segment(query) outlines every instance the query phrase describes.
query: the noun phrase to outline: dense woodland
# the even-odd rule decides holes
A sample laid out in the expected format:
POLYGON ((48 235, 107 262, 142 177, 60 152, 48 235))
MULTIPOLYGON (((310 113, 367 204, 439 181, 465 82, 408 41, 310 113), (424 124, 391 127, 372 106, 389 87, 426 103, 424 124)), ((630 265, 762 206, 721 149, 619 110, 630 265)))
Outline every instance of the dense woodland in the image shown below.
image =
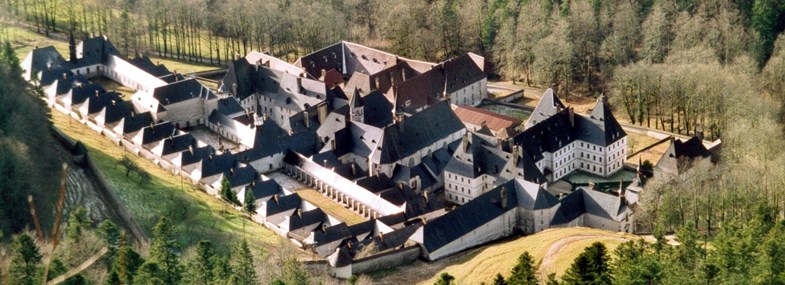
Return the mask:
MULTIPOLYGON (((141 53, 218 65, 250 50, 261 50, 289 60, 341 40, 350 40, 413 58, 438 61, 469 51, 485 55, 493 65, 495 76, 532 85, 556 87, 561 97, 608 95, 617 118, 645 126, 685 134, 703 131, 709 139, 723 139, 720 163, 698 162, 693 169, 679 176, 650 179, 641 197, 640 225, 659 235, 676 232, 680 245, 627 244, 611 255, 611 281, 621 284, 745 283, 782 284, 785 246, 774 238, 783 234, 782 218, 785 211, 785 148, 783 104, 785 96, 785 2, 776 0, 710 1, 684 0, 575 0, 571 1, 459 0, 359 0, 307 1, 184 0, 174 4, 159 0, 102 1, 50 0, 0 0, 3 24, 22 25, 45 34, 73 35, 104 34, 128 54, 141 53)), ((0 84, 0 229, 7 240, 29 222, 25 198, 31 192, 37 200, 52 196, 55 186, 34 177, 55 171, 58 163, 45 153, 51 139, 37 134, 46 133, 46 111, 35 98, 13 95, 36 92, 23 83, 13 67, 19 62, 5 52, 0 70, 0 84)))

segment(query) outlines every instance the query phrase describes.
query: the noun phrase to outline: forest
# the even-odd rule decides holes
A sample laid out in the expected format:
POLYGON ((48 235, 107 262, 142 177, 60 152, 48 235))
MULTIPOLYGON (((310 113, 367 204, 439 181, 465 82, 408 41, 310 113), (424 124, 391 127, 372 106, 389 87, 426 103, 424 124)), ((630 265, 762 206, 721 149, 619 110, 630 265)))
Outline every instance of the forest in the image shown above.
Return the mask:
MULTIPOLYGON (((655 244, 629 244, 609 255, 612 283, 625 284, 745 283, 782 284, 785 247, 775 237, 782 235, 785 206, 785 129, 783 107, 785 96, 785 1, 774 0, 571 0, 320 0, 243 1, 183 0, 173 4, 162 0, 0 0, 2 25, 18 25, 47 35, 56 33, 75 36, 106 35, 126 54, 143 53, 179 60, 221 66, 251 50, 265 51, 289 61, 344 39, 412 58, 437 62, 468 51, 484 55, 493 66, 492 79, 556 89, 562 98, 608 96, 617 118, 628 123, 689 135, 703 132, 707 139, 722 139, 720 163, 699 162, 692 170, 678 176, 650 179, 641 197, 640 222, 658 237, 675 233, 679 245, 668 245, 661 239, 655 244)), ((52 196, 54 184, 32 178, 57 164, 44 152, 29 152, 30 148, 51 143, 49 138, 34 135, 46 132, 46 111, 36 99, 12 96, 30 88, 15 75, 16 58, 4 54, 5 65, 0 69, 0 81, 5 82, 0 90, 0 170, 0 179, 0 230, 8 241, 29 222, 24 189, 31 189, 37 200, 52 196)))

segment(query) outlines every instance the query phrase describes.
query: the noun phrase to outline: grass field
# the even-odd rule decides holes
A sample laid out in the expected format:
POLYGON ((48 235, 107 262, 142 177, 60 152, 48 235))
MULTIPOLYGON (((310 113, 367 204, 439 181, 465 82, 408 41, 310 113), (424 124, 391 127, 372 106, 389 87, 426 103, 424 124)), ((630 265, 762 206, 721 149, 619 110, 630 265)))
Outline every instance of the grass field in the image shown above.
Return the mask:
POLYGON ((119 165, 119 160, 125 152, 123 148, 114 144, 108 139, 61 113, 54 110, 52 116, 55 125, 69 136, 84 143, 88 148, 91 156, 115 189, 117 194, 131 214, 148 234, 159 218, 164 216, 170 218, 175 226, 175 237, 182 245, 192 245, 203 239, 211 240, 215 244, 224 248, 231 246, 244 239, 248 239, 252 246, 259 249, 278 244, 281 237, 261 226, 249 220, 231 207, 198 189, 187 181, 181 183, 181 178, 170 173, 156 166, 150 161, 131 155, 133 160, 152 177, 149 182, 141 183, 137 174, 133 173, 126 177, 124 168, 119 165))
POLYGON ((588 228, 563 228, 547 230, 533 235, 502 242, 477 249, 471 254, 460 256, 449 261, 449 265, 434 274, 432 278, 419 282, 419 284, 433 284, 442 272, 446 272, 456 277, 457 284, 479 284, 484 281, 488 285, 498 272, 507 277, 510 271, 517 261, 518 256, 526 250, 533 255, 542 279, 550 273, 556 273, 558 277, 566 270, 580 253, 593 242, 604 242, 610 253, 625 240, 638 238, 632 235, 588 228), (547 260, 543 260, 547 255, 547 260))
POLYGON ((295 191, 302 199, 311 203, 318 207, 328 214, 344 222, 348 225, 354 225, 365 221, 364 218, 352 211, 342 206, 313 189, 302 189, 295 191))

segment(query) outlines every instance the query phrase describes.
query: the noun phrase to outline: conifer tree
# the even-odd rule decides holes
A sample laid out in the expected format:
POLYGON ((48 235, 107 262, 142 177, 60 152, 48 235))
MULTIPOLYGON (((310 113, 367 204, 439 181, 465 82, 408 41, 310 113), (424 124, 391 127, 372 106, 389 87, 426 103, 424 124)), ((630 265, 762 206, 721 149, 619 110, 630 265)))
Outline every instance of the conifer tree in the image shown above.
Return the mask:
POLYGON ((12 245, 12 254, 9 265, 7 278, 8 284, 30 285, 39 284, 42 272, 40 268, 42 256, 32 237, 26 234, 20 234, 15 240, 12 245))
POLYGON ((177 284, 181 278, 182 269, 178 259, 179 251, 179 246, 173 238, 172 229, 169 219, 162 217, 153 229, 153 235, 150 253, 150 261, 156 263, 158 268, 163 272, 163 281, 167 284, 177 284))
POLYGON ((239 245, 235 253, 236 258, 234 264, 233 274, 231 279, 233 284, 258 284, 258 279, 254 267, 254 262, 252 254, 248 245, 247 240, 243 240, 239 245))
POLYGON ((225 200, 231 203, 237 203, 237 199, 236 195, 232 190, 231 186, 227 178, 224 176, 222 180, 220 194, 221 192, 221 197, 225 200))
POLYGON ((153 285, 174 284, 178 284, 175 282, 170 282, 164 281, 168 278, 166 272, 160 268, 157 262, 151 261, 147 261, 139 268, 135 275, 133 279, 133 285, 153 285))
POLYGON ((256 204, 255 198, 252 187, 248 186, 245 190, 244 205, 244 210, 251 214, 255 214, 257 209, 256 204))
POLYGON ((448 285, 455 284, 455 277, 454 277, 448 273, 445 272, 440 275, 438 280, 433 284, 436 285, 448 285))
POLYGON ((202 284, 206 285, 212 283, 214 279, 213 270, 214 270, 213 265, 215 261, 215 250, 211 241, 203 240, 195 246, 195 254, 192 260, 189 261, 187 267, 188 272, 185 278, 189 284, 202 284))
POLYGON ((507 278, 507 283, 511 285, 537 284, 536 271, 533 258, 526 250, 520 255, 518 259, 518 263, 514 266, 508 279, 507 278))
POLYGON ((68 221, 68 230, 67 234, 69 238, 77 242, 83 231, 84 230, 89 227, 89 223, 86 210, 84 207, 78 207, 70 213, 68 221))
POLYGON ((508 285, 508 284, 505 280, 503 276, 499 273, 498 272, 494 279, 492 284, 495 285, 508 285))
POLYGON ((611 284, 611 274, 609 264, 609 259, 605 245, 599 242, 595 242, 584 250, 574 261, 562 278, 564 283, 569 285, 576 284, 611 284))

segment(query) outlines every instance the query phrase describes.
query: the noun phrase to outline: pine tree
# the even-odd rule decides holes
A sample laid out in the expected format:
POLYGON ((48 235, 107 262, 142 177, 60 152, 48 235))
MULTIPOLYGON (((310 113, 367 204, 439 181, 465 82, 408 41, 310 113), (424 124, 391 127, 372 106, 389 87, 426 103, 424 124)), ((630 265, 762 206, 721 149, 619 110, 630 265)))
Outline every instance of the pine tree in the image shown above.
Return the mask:
POLYGON ((42 273, 40 265, 42 256, 32 237, 26 234, 20 234, 12 244, 12 254, 9 265, 7 278, 8 284, 31 285, 41 283, 40 277, 42 273))
POLYGON ((145 262, 143 258, 135 251, 130 247, 126 245, 122 245, 118 248, 117 255, 112 266, 112 273, 116 274, 119 280, 124 280, 123 284, 130 284, 130 281, 132 281, 135 274, 139 267, 145 262))
POLYGON ((438 280, 433 284, 436 285, 448 285, 455 284, 455 277, 454 277, 448 273, 445 272, 440 275, 438 280))
POLYGON ((227 178, 224 176, 222 180, 221 186, 221 190, 220 192, 223 199, 231 203, 238 203, 236 195, 232 190, 231 186, 227 178))
POLYGON ((185 277, 188 281, 189 284, 211 284, 214 279, 214 271, 213 265, 215 261, 215 250, 212 243, 206 240, 202 240, 196 245, 195 254, 192 260, 188 263, 187 267, 188 273, 185 277))
POLYGON ((167 277, 167 273, 162 270, 156 262, 152 261, 147 261, 139 268, 135 275, 133 279, 133 285, 153 285, 174 284, 178 284, 175 282, 166 282, 167 277))
POLYGON ((86 210, 84 207, 78 207, 70 213, 68 221, 68 228, 67 237, 75 241, 78 241, 84 229, 89 228, 89 223, 86 210))
POLYGON ((606 247, 601 242, 595 242, 584 250, 575 260, 571 266, 562 277, 564 284, 611 284, 611 277, 609 263, 609 258, 606 251, 606 247))
POLYGON ((109 250, 108 256, 113 259, 120 245, 121 240, 119 228, 110 220, 107 219, 98 226, 97 232, 98 236, 105 241, 109 250))
POLYGON ((537 284, 536 271, 533 258, 526 250, 520 255, 518 259, 518 263, 514 266, 508 279, 507 278, 507 283, 512 285, 533 284, 537 284))
POLYGON ((258 279, 254 267, 254 263, 252 254, 248 245, 247 240, 243 240, 238 247, 235 253, 236 258, 234 264, 232 279, 231 283, 240 285, 245 284, 258 284, 258 279))
POLYGON ((499 273, 498 272, 494 279, 492 284, 495 285, 508 285, 508 284, 505 280, 503 276, 499 273))
POLYGON ((153 235, 150 253, 150 261, 156 263, 157 265, 164 274, 163 280, 167 284, 177 284, 181 277, 182 269, 178 259, 179 247, 177 243, 172 236, 172 227, 169 220, 165 217, 162 217, 153 229, 153 235))
POLYGON ((10 41, 5 41, 2 56, 2 60, 9 64, 11 73, 17 75, 21 75, 22 71, 18 57, 16 55, 15 51, 11 45, 10 41))
POLYGON ((213 271, 212 275, 215 282, 222 284, 226 284, 230 279, 232 275, 232 268, 230 263, 227 257, 223 256, 215 256, 213 263, 213 271))
POLYGON ((256 214, 256 199, 253 192, 253 188, 249 186, 245 188, 244 206, 244 210, 251 214, 256 214))

